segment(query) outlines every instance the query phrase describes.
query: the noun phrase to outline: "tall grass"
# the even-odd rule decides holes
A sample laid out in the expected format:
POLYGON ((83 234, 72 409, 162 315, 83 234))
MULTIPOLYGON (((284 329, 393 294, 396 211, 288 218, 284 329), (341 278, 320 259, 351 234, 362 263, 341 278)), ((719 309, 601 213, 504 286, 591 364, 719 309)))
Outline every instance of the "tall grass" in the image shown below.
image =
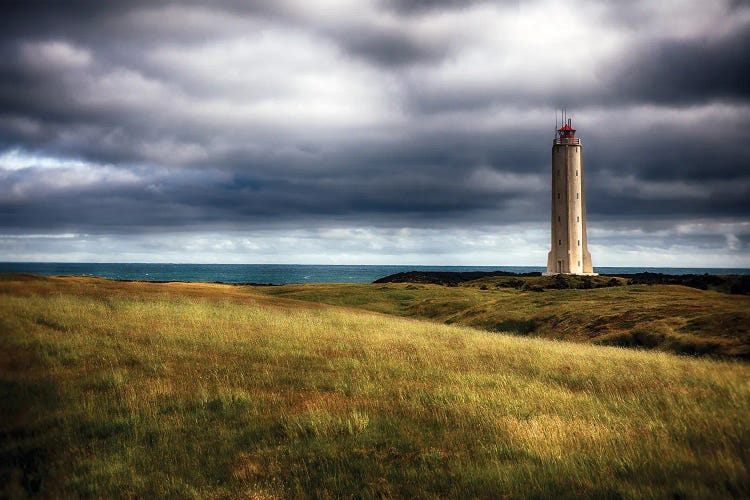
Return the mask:
POLYGON ((0 396, 3 402, 0 479, 5 495, 84 496, 379 497, 552 497, 711 497, 750 496, 750 367, 744 364, 498 335, 486 332, 336 308, 303 308, 292 302, 248 301, 244 304, 171 296, 149 299, 123 292, 120 296, 26 295, 20 292, 0 295, 0 396))
MULTIPOLYGON (((416 284, 359 285, 355 284, 299 285, 258 288, 258 292, 273 296, 298 299, 480 328, 496 332, 599 344, 662 350, 667 352, 742 358, 750 360, 750 296, 740 296, 679 286, 655 285, 620 286, 595 289, 547 289, 540 292, 504 286, 499 278, 479 280, 452 287, 416 284)), ((535 278, 526 278, 532 289, 535 278)))

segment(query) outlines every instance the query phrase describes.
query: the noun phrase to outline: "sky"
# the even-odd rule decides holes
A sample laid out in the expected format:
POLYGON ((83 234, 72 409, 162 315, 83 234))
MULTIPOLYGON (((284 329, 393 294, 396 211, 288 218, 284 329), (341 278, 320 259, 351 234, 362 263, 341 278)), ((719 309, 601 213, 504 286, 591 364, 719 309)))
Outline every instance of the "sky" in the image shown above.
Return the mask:
POLYGON ((0 261, 267 263, 544 266, 549 248, 550 160, 556 110, 565 105, 583 143, 589 249, 595 266, 750 267, 750 2, 738 0, 578 1, 363 0, 181 1, 4 1, 0 7, 0 261))

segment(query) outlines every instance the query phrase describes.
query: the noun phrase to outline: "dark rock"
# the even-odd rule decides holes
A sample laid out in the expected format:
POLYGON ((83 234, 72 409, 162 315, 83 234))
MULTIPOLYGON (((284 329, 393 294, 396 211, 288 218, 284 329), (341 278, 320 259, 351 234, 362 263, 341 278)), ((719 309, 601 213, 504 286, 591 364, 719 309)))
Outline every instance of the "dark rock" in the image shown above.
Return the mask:
POLYGON ((393 274, 377 280, 373 283, 414 283, 435 284, 451 286, 455 286, 461 283, 482 278, 503 276, 532 277, 541 276, 540 272, 520 273, 515 273, 503 271, 494 271, 484 272, 480 271, 464 272, 434 271, 410 271, 393 274))

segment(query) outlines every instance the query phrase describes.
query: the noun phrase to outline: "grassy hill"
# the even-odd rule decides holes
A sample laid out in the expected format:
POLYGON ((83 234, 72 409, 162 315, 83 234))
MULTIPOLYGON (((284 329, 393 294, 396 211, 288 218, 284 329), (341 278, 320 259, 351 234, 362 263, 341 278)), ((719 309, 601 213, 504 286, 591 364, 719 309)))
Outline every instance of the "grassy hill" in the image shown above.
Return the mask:
POLYGON ((369 285, 345 284, 317 285, 291 285, 264 288, 257 291, 273 296, 300 299, 446 323, 470 326, 494 332, 507 332, 519 335, 599 344, 656 349, 683 354, 707 354, 750 359, 750 296, 728 294, 675 285, 626 285, 627 280, 603 277, 593 283, 594 289, 557 289, 554 278, 497 277, 470 281, 456 286, 393 283, 369 285))
MULTIPOLYGON (((725 497, 750 495, 750 366, 745 363, 673 356, 669 354, 524 338, 264 295, 256 289, 224 285, 124 283, 88 278, 43 278, 7 276, 0 278, 0 386, 0 496, 57 496, 304 497, 655 497, 725 497)), ((412 290, 389 289, 388 294, 404 294, 407 311, 412 290)), ((445 300, 468 301, 451 288, 445 300)))

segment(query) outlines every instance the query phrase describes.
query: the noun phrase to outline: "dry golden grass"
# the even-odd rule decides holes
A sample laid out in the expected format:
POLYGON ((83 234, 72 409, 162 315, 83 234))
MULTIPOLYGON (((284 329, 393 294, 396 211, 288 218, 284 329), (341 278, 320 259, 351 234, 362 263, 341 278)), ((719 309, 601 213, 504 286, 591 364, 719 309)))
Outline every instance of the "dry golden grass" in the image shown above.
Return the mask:
POLYGON ((299 285, 259 288, 258 292, 272 296, 299 299, 429 320, 475 327, 495 332, 504 332, 551 339, 662 350, 681 354, 726 356, 750 359, 750 296, 734 295, 673 285, 639 285, 592 289, 567 289, 538 292, 493 286, 493 280, 481 280, 456 287, 418 284, 361 285, 357 284, 299 285))
POLYGON ((360 497, 725 497, 750 495, 750 368, 747 364, 499 335, 483 331, 263 296, 252 289, 219 285, 118 283, 92 279, 6 279, 0 282, 0 396, 3 400, 0 451, 0 481, 7 496, 38 494, 47 496, 360 497))

